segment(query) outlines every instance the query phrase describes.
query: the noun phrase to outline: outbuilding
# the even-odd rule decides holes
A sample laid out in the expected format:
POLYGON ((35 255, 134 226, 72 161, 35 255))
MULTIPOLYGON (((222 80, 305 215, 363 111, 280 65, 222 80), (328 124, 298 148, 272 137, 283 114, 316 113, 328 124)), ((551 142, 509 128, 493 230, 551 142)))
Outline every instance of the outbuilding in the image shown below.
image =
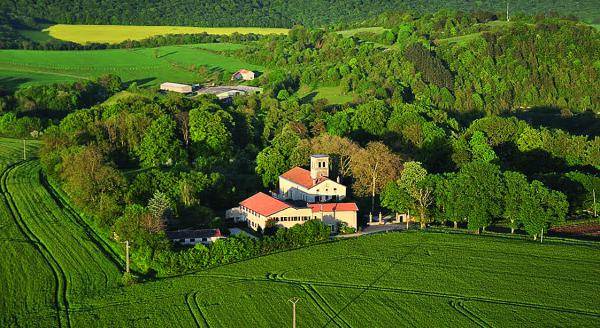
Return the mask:
POLYGON ((240 80, 247 81, 254 80, 255 76, 255 73, 252 71, 244 69, 240 69, 240 70, 236 72, 232 75, 231 80, 240 80))
POLYGON ((184 94, 191 93, 193 89, 191 85, 168 82, 165 82, 160 85, 160 90, 173 92, 180 93, 184 94))
POLYGON ((199 243, 206 245, 212 244, 214 242, 219 239, 224 238, 221 233, 219 229, 201 229, 199 230, 187 230, 167 231, 166 233, 167 237, 175 243, 178 243, 182 245, 195 245, 199 243))

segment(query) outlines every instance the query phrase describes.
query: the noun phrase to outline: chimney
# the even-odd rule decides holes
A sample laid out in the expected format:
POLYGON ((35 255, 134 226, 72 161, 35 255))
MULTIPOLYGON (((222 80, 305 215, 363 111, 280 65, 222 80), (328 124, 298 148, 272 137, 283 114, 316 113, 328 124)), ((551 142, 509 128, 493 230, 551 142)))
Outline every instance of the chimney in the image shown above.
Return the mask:
POLYGON ((311 161, 310 172, 311 177, 313 180, 317 180, 322 177, 329 177, 329 156, 321 154, 314 154, 316 155, 311 155, 310 160, 311 161))

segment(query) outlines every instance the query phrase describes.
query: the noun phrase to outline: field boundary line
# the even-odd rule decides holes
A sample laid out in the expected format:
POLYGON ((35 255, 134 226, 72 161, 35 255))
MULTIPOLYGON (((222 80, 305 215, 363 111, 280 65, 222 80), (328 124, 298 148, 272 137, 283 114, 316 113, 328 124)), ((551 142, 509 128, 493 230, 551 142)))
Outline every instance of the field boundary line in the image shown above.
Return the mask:
POLYGON ((4 200, 14 220, 22 234, 27 237, 42 256, 51 269, 55 278, 56 285, 55 292, 55 302, 59 327, 63 326, 62 313, 63 308, 67 327, 71 326, 70 321, 69 304, 67 294, 68 283, 66 275, 64 271, 56 259, 42 242, 27 225, 16 205, 12 196, 9 191, 7 182, 9 174, 19 167, 23 166, 32 160, 27 161, 21 161, 8 165, 2 173, 0 184, 3 194, 4 200))
POLYGON ((67 216, 71 217, 74 223, 82 227, 87 237, 91 240, 94 245, 96 245, 103 255, 116 266, 118 270, 123 271, 124 269, 124 263, 121 257, 115 252, 107 241, 82 217, 78 213, 64 197, 48 180, 40 168, 37 175, 40 183, 59 208, 65 208, 67 216))

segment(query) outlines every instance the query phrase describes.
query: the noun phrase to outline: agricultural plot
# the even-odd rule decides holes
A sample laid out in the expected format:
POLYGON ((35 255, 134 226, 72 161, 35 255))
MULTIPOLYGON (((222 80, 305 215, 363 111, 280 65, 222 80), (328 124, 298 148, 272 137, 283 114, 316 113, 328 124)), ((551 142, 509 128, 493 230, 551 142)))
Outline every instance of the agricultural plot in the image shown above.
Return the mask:
POLYGON ((248 326, 285 326, 289 324, 291 307, 287 300, 294 296, 302 298, 298 307, 299 327, 364 327, 419 326, 473 327, 504 326, 565 326, 594 327, 600 318, 600 289, 598 285, 600 274, 599 245, 591 243, 567 243, 553 240, 543 244, 526 241, 501 238, 425 233, 393 233, 319 245, 250 260, 175 278, 169 278, 89 299, 82 307, 91 309, 74 317, 80 322, 88 325, 96 318, 107 318, 112 325, 142 326, 160 320, 179 325, 196 325, 201 327, 248 326), (169 308, 154 307, 149 311, 153 299, 169 308), (116 314, 117 308, 127 315, 116 314))
POLYGON ((105 74, 114 74, 129 82, 135 81, 140 85, 155 85, 166 81, 188 83, 198 83, 201 77, 197 69, 201 66, 205 66, 210 70, 221 71, 225 74, 230 74, 242 68, 261 71, 263 67, 249 64, 237 58, 227 56, 216 52, 239 49, 240 45, 232 44, 198 44, 196 45, 183 45, 154 48, 119 49, 84 51, 44 51, 22 50, 0 50, 0 85, 10 88, 32 84, 63 82, 69 82, 96 77, 105 74))
MULTIPOLYGON (((37 326, 71 326, 71 311, 76 311, 76 306, 71 306, 74 300, 116 287, 119 280, 121 263, 119 259, 102 238, 97 235, 60 197, 46 181, 36 160, 18 161, 23 150, 19 140, 3 139, 1 149, 3 168, 1 178, 1 188, 2 194, 0 208, 2 215, 0 234, 2 259, 0 288, 2 296, 0 300, 0 326, 30 326, 33 322, 37 326)), ((35 150, 37 144, 30 141, 29 150, 35 150)))
POLYGON ((188 34, 203 33, 223 35, 230 35, 234 33, 243 34, 257 34, 261 35, 274 34, 287 34, 289 30, 284 28, 244 27, 203 27, 181 26, 145 26, 123 25, 79 25, 57 24, 48 28, 43 31, 53 38, 82 44, 91 43, 119 43, 126 40, 140 40, 159 35, 176 34, 188 34))
POLYGON ((600 244, 592 242, 576 242, 547 238, 543 244, 514 238, 434 233, 391 233, 338 241, 275 254, 175 277, 163 277, 129 287, 119 287, 122 260, 112 249, 113 245, 95 232, 69 205, 60 192, 47 183, 36 160, 19 161, 22 149, 19 140, 1 139, 0 144, 0 159, 3 164, 0 205, 0 253, 2 261, 0 268, 0 326, 79 327, 113 326, 118 327, 176 326, 201 327, 283 327, 291 324, 290 297, 301 297, 297 310, 299 327, 385 327, 394 326, 501 327, 558 326, 595 327, 600 318, 600 244))

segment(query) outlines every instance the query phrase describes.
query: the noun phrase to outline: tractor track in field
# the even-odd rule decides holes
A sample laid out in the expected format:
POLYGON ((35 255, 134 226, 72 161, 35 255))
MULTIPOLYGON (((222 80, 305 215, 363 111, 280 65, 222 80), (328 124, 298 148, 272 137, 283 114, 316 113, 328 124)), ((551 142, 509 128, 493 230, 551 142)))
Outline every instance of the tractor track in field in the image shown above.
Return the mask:
MULTIPOLYGON (((335 310, 320 293, 316 290, 312 284, 303 284, 302 287, 311 298, 318 306, 338 327, 342 327, 339 322, 336 321, 334 316, 332 316, 335 312, 335 310)), ((342 317, 338 315, 337 317, 346 327, 351 328, 353 327, 342 317)))
POLYGON ((596 312, 591 310, 576 309, 550 305, 490 298, 440 292, 393 287, 345 283, 309 280, 300 280, 277 277, 279 278, 243 277, 233 275, 217 274, 204 274, 199 276, 232 279, 251 282, 268 282, 298 285, 309 284, 309 285, 325 287, 349 289, 367 291, 376 291, 405 294, 443 298, 453 300, 472 301, 476 301, 495 304, 512 306, 574 314, 590 316, 600 318, 600 312, 596 312))
POLYGON ((30 240, 32 244, 52 270, 55 280, 56 287, 55 290, 55 305, 57 318, 59 327, 71 327, 70 318, 68 296, 68 280, 64 271, 57 260, 48 249, 45 244, 41 241, 27 225, 20 212, 13 198, 8 189, 8 176, 16 169, 30 162, 31 161, 21 161, 9 165, 4 169, 0 178, 0 187, 3 197, 2 197, 9 211, 19 230, 26 238, 30 240))
POLYGON ((59 208, 63 209, 67 214, 66 216, 72 219, 73 223, 81 227, 90 241, 98 248, 103 255, 121 271, 124 271, 124 264, 120 257, 110 246, 107 241, 102 238, 75 210, 70 204, 48 181, 45 175, 39 169, 38 174, 38 178, 40 183, 59 208))
POLYGON ((192 316, 196 325, 196 326, 200 328, 205 326, 200 324, 200 318, 206 325, 208 328, 208 325, 201 311, 200 310, 196 301, 196 296, 198 292, 196 291, 192 291, 194 292, 187 293, 184 298, 186 306, 188 307, 189 312, 192 316))
POLYGON ((450 306, 458 312, 480 327, 485 328, 491 328, 493 327, 482 318, 474 313, 472 311, 465 307, 464 302, 462 299, 454 300, 454 299, 449 301, 450 306))

